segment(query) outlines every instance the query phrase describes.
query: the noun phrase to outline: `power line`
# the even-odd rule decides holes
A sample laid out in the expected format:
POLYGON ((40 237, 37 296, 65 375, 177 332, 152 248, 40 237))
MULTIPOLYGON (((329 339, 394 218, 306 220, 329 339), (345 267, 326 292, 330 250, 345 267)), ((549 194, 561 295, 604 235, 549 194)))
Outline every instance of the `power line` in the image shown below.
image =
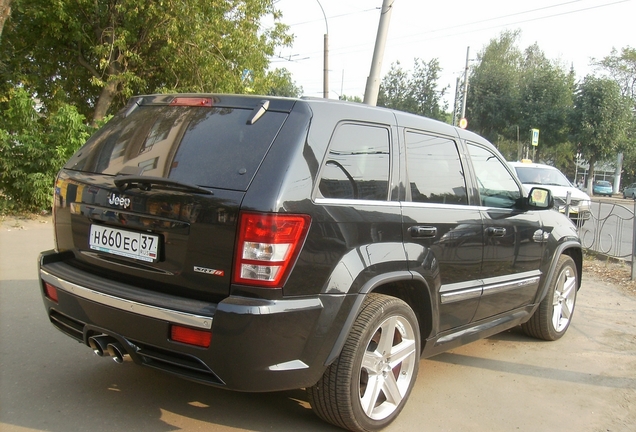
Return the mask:
MULTIPOLYGON (((412 39, 410 43, 420 42, 442 38, 452 37, 497 28, 510 26, 567 15, 573 14, 623 3, 628 2, 633 0, 619 0, 614 2, 582 8, 518 21, 500 24, 493 26, 476 29, 471 29, 460 32, 437 36, 431 38, 425 37, 422 39, 412 39)), ((583 1, 584 0, 575 0, 567 2, 561 3, 554 5, 504 15, 497 17, 461 24, 440 29, 436 29, 417 34, 398 37, 390 38, 388 42, 390 44, 400 40, 413 38, 430 34, 444 32, 450 30, 472 26, 479 24, 531 13, 562 6, 583 1)), ((352 45, 336 48, 332 48, 330 53, 344 55, 359 52, 369 48, 374 44, 370 42, 362 44, 352 45)), ((313 52, 303 54, 309 56, 320 54, 317 50, 313 52)))

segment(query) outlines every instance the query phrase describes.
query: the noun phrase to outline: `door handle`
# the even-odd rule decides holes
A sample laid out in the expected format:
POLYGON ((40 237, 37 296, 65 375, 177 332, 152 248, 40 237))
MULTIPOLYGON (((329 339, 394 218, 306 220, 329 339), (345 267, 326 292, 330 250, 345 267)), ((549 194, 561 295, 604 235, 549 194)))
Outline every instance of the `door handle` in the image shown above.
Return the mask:
POLYGON ((412 226, 409 228, 409 232, 412 237, 419 238, 432 238, 436 237, 437 233, 437 228, 428 226, 412 226))
POLYGON ((488 227, 486 231, 489 236, 496 237, 501 237, 505 236, 506 232, 506 229, 501 227, 488 227))

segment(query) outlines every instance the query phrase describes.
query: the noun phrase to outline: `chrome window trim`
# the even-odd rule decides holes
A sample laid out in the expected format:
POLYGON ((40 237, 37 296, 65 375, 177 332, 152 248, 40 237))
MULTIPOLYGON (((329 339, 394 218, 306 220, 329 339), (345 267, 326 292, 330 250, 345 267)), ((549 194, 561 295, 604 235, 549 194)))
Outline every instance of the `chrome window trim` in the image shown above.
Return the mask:
POLYGON ((127 312, 152 318, 168 321, 171 323, 209 330, 212 326, 213 317, 198 315, 162 308, 124 299, 96 291, 59 278, 41 269, 40 274, 42 280, 52 284, 57 288, 67 292, 78 297, 127 312))
POLYGON ((355 205, 378 206, 389 206, 394 207, 398 206, 402 203, 398 201, 378 200, 373 200, 351 199, 327 198, 315 198, 314 202, 317 204, 340 205, 352 206, 355 205))

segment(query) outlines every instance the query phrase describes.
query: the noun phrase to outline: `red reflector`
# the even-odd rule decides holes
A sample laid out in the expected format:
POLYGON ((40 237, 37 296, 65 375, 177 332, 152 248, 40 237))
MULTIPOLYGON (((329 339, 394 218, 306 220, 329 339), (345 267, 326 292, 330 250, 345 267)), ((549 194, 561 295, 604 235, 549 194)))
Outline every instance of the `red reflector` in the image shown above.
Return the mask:
POLYGON ((44 282, 45 295, 51 300, 57 303, 58 301, 58 297, 57 288, 47 282, 44 282))
POLYGON ((171 340, 177 342, 200 347, 207 348, 211 345, 212 332, 199 330, 173 325, 171 328, 171 340))
POLYGON ((210 107, 214 104, 211 98, 195 97, 175 97, 169 105, 176 106, 201 106, 210 107))

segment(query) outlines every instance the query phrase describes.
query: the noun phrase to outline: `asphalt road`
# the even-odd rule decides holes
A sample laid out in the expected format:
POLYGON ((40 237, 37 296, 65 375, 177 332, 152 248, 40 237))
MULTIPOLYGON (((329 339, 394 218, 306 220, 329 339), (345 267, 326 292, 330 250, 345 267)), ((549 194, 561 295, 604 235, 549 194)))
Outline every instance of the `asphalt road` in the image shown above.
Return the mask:
MULTIPOLYGON (((94 357, 90 349, 69 339, 49 324, 38 291, 36 258, 39 251, 53 246, 50 220, 25 222, 9 219, 0 222, 0 432, 47 431, 57 432, 84 431, 338 431, 312 414, 303 390, 264 394, 246 394, 225 391, 193 383, 126 362, 118 366, 111 359, 94 357)), ((634 431, 636 419, 636 296, 591 276, 585 274, 572 325, 564 338, 556 342, 541 342, 526 337, 516 329, 422 361, 418 381, 404 412, 386 431, 574 431, 581 432, 634 431)))

